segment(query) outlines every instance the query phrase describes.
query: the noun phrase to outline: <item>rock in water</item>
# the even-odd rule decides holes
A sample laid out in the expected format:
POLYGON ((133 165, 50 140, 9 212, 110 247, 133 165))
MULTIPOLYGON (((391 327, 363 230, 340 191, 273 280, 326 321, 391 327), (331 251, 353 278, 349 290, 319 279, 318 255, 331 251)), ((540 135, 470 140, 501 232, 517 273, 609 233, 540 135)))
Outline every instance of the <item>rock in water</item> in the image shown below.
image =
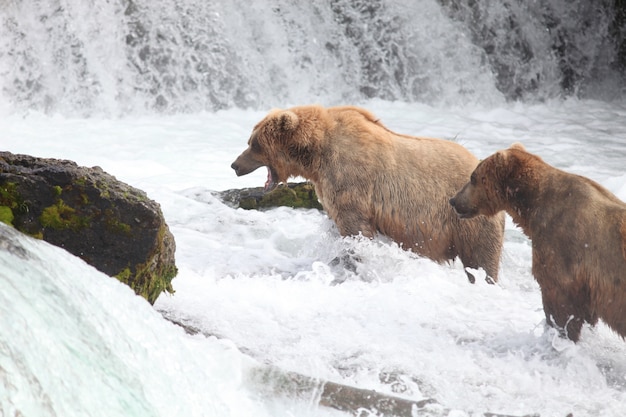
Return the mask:
POLYGON ((280 186, 269 192, 265 192, 264 187, 259 187, 227 190, 216 193, 216 196, 226 203, 236 208, 251 209, 266 209, 275 207, 284 206, 295 208, 313 208, 322 210, 323 208, 317 197, 314 187, 311 183, 305 182, 299 183, 290 183, 280 186))
POLYGON ((80 167, 72 161, 43 158, 0 152, 0 221, 11 225, 21 232, 39 238, 65 249, 101 271, 127 284, 139 295, 154 303, 162 291, 173 292, 171 281, 178 271, 175 265, 175 241, 164 219, 159 204, 147 197, 146 193, 121 182, 98 167, 80 167))

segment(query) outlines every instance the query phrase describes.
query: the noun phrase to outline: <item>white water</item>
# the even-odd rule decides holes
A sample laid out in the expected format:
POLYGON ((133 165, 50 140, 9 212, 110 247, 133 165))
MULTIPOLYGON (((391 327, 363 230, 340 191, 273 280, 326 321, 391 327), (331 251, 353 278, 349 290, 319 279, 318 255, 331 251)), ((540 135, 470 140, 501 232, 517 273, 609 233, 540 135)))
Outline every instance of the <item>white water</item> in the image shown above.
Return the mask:
MULTIPOLYGON (((23 266, 3 253, 1 267, 0 376, 0 404, 5 415, 77 415, 115 415, 116 406, 128 415, 271 415, 275 416, 341 414, 313 406, 311 402, 261 399, 245 373, 254 360, 311 376, 389 393, 403 385, 402 395, 412 399, 433 398, 462 416, 487 411, 516 415, 539 413, 543 416, 587 415, 622 416, 626 400, 626 343, 601 322, 596 328, 585 327, 578 345, 557 337, 553 329, 545 329, 539 289, 530 274, 531 258, 529 241, 508 222, 499 284, 490 286, 480 280, 470 286, 459 263, 441 266, 414 256, 383 240, 341 239, 331 221, 320 211, 280 208, 263 212, 232 209, 214 198, 211 191, 263 185, 265 170, 238 178, 228 166, 244 147, 252 127, 266 112, 231 110, 190 115, 151 116, 129 119, 79 119, 28 114, 0 120, 0 144, 9 152, 70 159, 87 166, 97 165, 126 182, 143 189, 161 205, 177 243, 178 276, 173 282, 176 294, 160 296, 154 308, 170 317, 186 323, 220 339, 187 336, 160 318, 146 302, 132 296, 125 287, 90 270, 79 261, 40 244, 27 244, 40 260, 23 266), (353 248, 363 260, 355 275, 327 265, 344 248, 353 248), (401 385, 381 382, 381 375, 399 374, 401 385)), ((423 105, 373 101, 364 103, 392 129, 405 133, 456 139, 481 158, 518 140, 556 166, 594 178, 626 201, 626 104, 571 100, 538 105, 513 104, 490 108, 466 107, 444 110, 423 105)))
POLYGON ((4 0, 0 9, 0 112, 18 109, 36 109, 49 114, 122 116, 142 114, 211 111, 235 107, 265 109, 288 103, 296 104, 320 101, 331 105, 371 98, 424 102, 438 105, 501 104, 505 98, 545 99, 571 95, 579 97, 622 97, 626 81, 618 69, 617 41, 611 34, 615 16, 612 0, 463 1, 459 0, 311 0, 302 3, 289 0, 209 0, 123 0, 109 1, 79 0, 4 0))
POLYGON ((123 284, 100 273, 63 250, 23 236, 17 243, 3 238, 0 254, 1 287, 0 298, 0 411, 2 416, 104 416, 227 415, 264 414, 241 389, 242 373, 251 362, 238 353, 231 343, 187 337, 181 329, 170 325, 123 284))
POLYGON ((27 254, 0 240, 0 416, 319 416, 344 414, 316 406, 313 399, 268 398, 249 377, 249 368, 262 364, 413 399, 434 398, 454 416, 476 415, 486 411, 518 415, 539 413, 543 416, 623 416, 626 402, 626 343, 603 324, 583 330, 581 341, 575 345, 545 328, 539 290, 530 273, 530 242, 508 221, 499 284, 469 284, 459 263, 441 266, 403 251, 384 239, 368 241, 340 238, 332 222, 322 212, 281 208, 263 212, 236 210, 217 201, 212 192, 264 184, 264 169, 237 179, 229 165, 243 149, 253 125, 271 108, 311 103, 360 104, 375 112, 389 128, 403 133, 456 139, 481 158, 518 141, 557 167, 594 178, 626 201, 626 106, 623 74, 615 70, 616 48, 609 34, 614 15, 608 1, 539 0, 531 2, 478 0, 474 2, 422 0, 241 1, 157 0, 86 1, 82 0, 0 0, 0 150, 72 160, 83 166, 98 166, 158 200, 177 242, 178 277, 173 281, 176 294, 160 296, 154 308, 117 282, 43 242, 19 241, 27 254), (327 263, 348 247, 364 260, 354 274, 327 263), (187 336, 158 313, 197 328, 211 337, 187 336), (558 100, 565 95, 586 99, 558 100), (527 101, 507 104, 514 97, 527 101), (599 96, 614 102, 592 101, 599 96))

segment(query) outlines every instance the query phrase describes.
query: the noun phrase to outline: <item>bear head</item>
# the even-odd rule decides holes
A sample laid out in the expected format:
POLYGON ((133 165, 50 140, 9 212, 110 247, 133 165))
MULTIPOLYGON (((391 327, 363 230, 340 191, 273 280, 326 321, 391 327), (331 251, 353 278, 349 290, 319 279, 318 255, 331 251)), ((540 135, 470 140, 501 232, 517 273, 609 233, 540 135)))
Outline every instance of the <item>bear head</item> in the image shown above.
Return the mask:
POLYGON ((273 110, 261 121, 254 127, 248 142, 248 146, 236 159, 231 165, 237 176, 245 175, 263 166, 268 168, 268 176, 265 185, 265 191, 272 191, 279 183, 287 181, 289 177, 300 176, 314 180, 315 171, 311 169, 312 159, 316 149, 317 137, 321 134, 314 122, 319 119, 312 113, 321 111, 321 107, 309 106, 310 108, 295 108, 287 110, 273 110))
POLYGON ((481 161, 472 173, 469 181, 454 197, 450 199, 450 203, 461 218, 470 218, 480 215, 492 216, 511 207, 511 200, 520 193, 519 179, 523 177, 526 169, 524 163, 531 155, 527 153, 523 145, 516 143, 509 148, 499 151, 481 161))

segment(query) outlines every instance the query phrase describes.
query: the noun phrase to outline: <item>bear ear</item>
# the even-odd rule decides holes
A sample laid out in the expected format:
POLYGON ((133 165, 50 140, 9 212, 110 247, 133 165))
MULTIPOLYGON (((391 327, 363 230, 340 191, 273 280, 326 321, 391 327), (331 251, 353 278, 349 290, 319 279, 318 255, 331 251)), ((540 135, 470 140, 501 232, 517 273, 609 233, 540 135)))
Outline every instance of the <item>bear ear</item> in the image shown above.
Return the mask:
POLYGON ((489 167, 489 169, 494 169, 494 167, 499 167, 505 165, 507 161, 509 156, 508 151, 510 150, 506 149, 497 151, 490 156, 486 160, 485 167, 489 167))
POLYGON ((285 110, 286 111, 277 112, 273 115, 273 119, 274 125, 277 131, 282 132, 290 132, 296 129, 299 123, 299 119, 297 115, 293 111, 285 110))
POLYGON ((514 149, 524 151, 526 151, 526 148, 521 143, 517 142, 515 143, 513 143, 510 147, 510 149, 514 149))

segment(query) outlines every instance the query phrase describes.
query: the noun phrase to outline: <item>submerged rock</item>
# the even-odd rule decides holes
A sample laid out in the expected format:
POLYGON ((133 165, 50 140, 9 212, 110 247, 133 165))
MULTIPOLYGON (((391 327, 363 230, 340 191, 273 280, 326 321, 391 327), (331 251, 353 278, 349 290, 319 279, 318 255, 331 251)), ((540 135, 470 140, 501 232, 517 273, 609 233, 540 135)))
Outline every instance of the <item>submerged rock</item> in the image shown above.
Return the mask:
POLYGON ((323 210, 322 206, 318 199, 312 184, 307 182, 300 183, 289 183, 285 185, 281 185, 270 192, 266 193, 263 187, 248 188, 240 189, 231 189, 216 193, 216 196, 225 202, 237 208, 250 209, 263 209, 280 206, 285 206, 295 208, 313 208, 323 210))
POLYGON ((0 152, 0 221, 11 225, 21 232, 41 239, 65 249, 101 271, 127 284, 137 293, 153 304, 162 291, 173 292, 171 281, 178 271, 175 265, 175 241, 164 219, 158 203, 149 199, 145 193, 118 180, 98 167, 80 167, 72 161, 43 158, 0 152))

